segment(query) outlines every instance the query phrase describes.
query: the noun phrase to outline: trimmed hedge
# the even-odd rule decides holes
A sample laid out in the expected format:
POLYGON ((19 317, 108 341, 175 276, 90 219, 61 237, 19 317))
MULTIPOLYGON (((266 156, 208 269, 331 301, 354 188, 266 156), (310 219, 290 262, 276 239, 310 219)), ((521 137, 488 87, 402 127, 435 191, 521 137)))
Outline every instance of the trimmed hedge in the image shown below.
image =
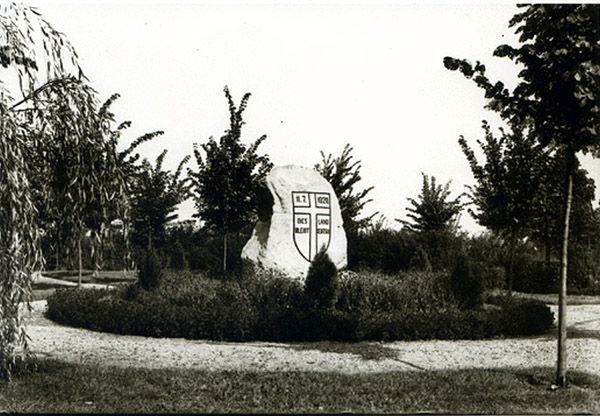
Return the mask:
POLYGON ((393 277, 351 274, 340 277, 336 298, 330 307, 312 308, 305 296, 303 285, 299 282, 281 277, 266 276, 238 281, 213 281, 189 273, 177 274, 167 273, 159 287, 153 291, 140 290, 137 285, 108 290, 59 289, 49 298, 47 316, 58 323, 100 331, 157 337, 177 337, 234 341, 264 340, 269 341, 305 341, 324 340, 349 341, 373 340, 479 339, 489 337, 526 335, 542 333, 551 327, 554 318, 548 307, 538 301, 492 298, 485 307, 470 310, 460 309, 450 293, 447 274, 416 273, 393 277))

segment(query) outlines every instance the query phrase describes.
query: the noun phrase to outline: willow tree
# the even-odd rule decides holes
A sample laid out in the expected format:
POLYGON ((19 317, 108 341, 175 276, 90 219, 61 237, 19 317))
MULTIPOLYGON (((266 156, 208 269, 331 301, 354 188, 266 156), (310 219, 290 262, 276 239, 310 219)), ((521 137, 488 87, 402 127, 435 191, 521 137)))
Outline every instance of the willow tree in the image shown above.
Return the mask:
POLYGON ((523 67, 519 74, 519 84, 510 92, 502 82, 491 83, 485 73, 485 66, 477 61, 475 67, 465 60, 446 57, 443 61, 449 70, 458 70, 484 90, 490 109, 496 111, 517 129, 526 129, 543 145, 562 153, 566 164, 564 181, 563 227, 560 262, 559 322, 558 352, 556 386, 566 385, 566 310, 568 241, 572 198, 573 175, 577 165, 577 153, 600 155, 600 6, 593 4, 538 4, 526 6, 526 10, 514 16, 509 23, 520 35, 520 46, 501 45, 493 52, 496 56, 508 58, 523 67))
POLYGON ((69 204, 64 215, 74 219, 80 231, 85 212, 93 204, 101 206, 122 196, 123 177, 120 170, 113 140, 106 136, 106 121, 99 112, 94 91, 85 84, 85 78, 78 64, 75 50, 64 36, 57 31, 33 9, 22 5, 0 5, 0 150, 0 375, 9 378, 17 360, 28 355, 27 339, 21 313, 21 304, 28 305, 31 295, 32 274, 44 265, 40 243, 41 226, 34 200, 47 200, 50 204, 57 195, 39 179, 52 168, 52 160, 47 157, 57 150, 70 153, 73 157, 63 178, 69 185, 69 204))

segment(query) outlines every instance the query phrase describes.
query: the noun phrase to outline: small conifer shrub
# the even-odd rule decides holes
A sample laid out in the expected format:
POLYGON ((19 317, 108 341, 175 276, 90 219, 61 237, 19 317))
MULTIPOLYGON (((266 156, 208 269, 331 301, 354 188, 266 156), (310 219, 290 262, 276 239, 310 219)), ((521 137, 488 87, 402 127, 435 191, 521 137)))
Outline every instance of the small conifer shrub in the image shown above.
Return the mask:
POLYGON ((139 265, 138 280, 141 287, 146 290, 152 290, 158 287, 163 274, 162 266, 155 249, 150 249, 143 254, 143 255, 139 265))
POLYGON ((471 309, 479 306, 484 302, 482 297, 484 288, 481 278, 475 273, 474 268, 470 260, 465 254, 461 254, 458 258, 456 262, 450 277, 450 282, 452 290, 460 308, 465 309, 471 309))
POLYGON ((326 253, 324 248, 315 255, 307 273, 304 292, 309 305, 319 309, 323 309, 330 308, 333 304, 335 300, 338 287, 338 275, 337 268, 326 253))

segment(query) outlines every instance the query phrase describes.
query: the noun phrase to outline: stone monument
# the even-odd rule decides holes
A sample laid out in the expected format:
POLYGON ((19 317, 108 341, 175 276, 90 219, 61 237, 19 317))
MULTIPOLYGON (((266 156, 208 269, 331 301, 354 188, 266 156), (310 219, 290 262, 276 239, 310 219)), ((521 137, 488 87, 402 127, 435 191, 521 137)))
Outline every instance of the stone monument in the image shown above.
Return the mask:
POLYGON ((338 201, 332 187, 316 170, 292 165, 273 168, 266 178, 265 187, 258 195, 259 220, 254 229, 251 237, 242 250, 242 258, 250 260, 262 268, 277 270, 293 278, 304 278, 312 260, 318 251, 324 247, 336 267, 340 269, 347 265, 347 242, 338 201))

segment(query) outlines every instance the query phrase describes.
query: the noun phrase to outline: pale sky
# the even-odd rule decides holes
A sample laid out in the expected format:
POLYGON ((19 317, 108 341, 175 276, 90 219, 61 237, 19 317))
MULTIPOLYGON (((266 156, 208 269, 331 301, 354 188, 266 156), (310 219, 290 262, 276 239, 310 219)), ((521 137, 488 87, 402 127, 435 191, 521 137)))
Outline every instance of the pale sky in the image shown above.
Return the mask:
MULTIPOLYGON (((338 156, 347 142, 354 146, 353 156, 362 162, 362 186, 374 186, 365 214, 380 211, 393 227, 395 218, 406 218, 407 197, 417 198, 422 184, 421 172, 435 176, 439 184, 452 180, 452 197, 461 193, 474 179, 457 142, 461 133, 474 148, 476 139, 482 138, 481 120, 488 119, 494 129, 502 124, 494 113, 483 110, 483 92, 460 74, 443 67, 444 56, 484 61, 491 79, 514 85, 517 69, 509 60, 492 57, 493 49, 503 43, 517 44, 513 29, 508 28, 508 20, 518 11, 514 5, 469 3, 447 5, 386 2, 381 4, 305 1, 290 5, 280 2, 228 4, 195 1, 177 2, 77 2, 65 3, 38 1, 32 3, 53 26, 66 35, 78 52, 81 66, 103 102, 117 91, 122 97, 111 107, 118 121, 131 120, 133 125, 122 137, 122 148, 147 131, 164 130, 166 134, 137 149, 152 161, 166 147, 169 151, 164 165, 173 170, 186 154, 192 154, 192 143, 205 143, 211 135, 218 139, 228 127, 229 115, 223 88, 227 84, 237 104, 245 92, 253 93, 244 115, 243 143, 249 144, 265 133, 268 137, 259 148, 259 153, 267 153, 275 165, 293 164, 310 167, 321 161, 320 150, 338 156)), ((583 162, 596 183, 600 183, 600 162, 588 158, 583 162)), ((460 224, 471 233, 481 230, 465 210, 460 224)), ((194 211, 192 201, 181 206, 180 218, 189 218, 194 211)))

